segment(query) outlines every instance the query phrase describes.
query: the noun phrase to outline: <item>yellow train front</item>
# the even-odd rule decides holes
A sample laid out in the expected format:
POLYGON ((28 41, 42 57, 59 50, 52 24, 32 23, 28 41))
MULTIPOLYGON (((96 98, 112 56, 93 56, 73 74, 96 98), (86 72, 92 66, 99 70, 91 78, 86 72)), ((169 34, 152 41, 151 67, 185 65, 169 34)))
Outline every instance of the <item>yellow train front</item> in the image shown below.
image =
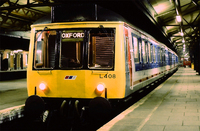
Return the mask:
MULTIPOLYGON (((39 102, 44 100, 48 107, 55 108, 50 106, 52 105, 51 100, 61 106, 64 100, 68 103, 76 103, 75 107, 82 105, 80 108, 84 107, 95 106, 96 103, 102 105, 102 108, 111 108, 108 99, 121 99, 125 97, 125 68, 124 39, 123 30, 124 26, 124 22, 67 22, 65 23, 56 23, 33 25, 31 32, 31 39, 29 53, 29 57, 27 73, 27 79, 28 93, 29 97, 26 103, 26 106, 38 102, 33 99, 39 99, 39 102)), ((33 106, 29 107, 26 108, 33 108, 33 106)))
POLYGON ((178 63, 178 58, 176 54, 163 44, 158 42, 149 35, 142 31, 127 23, 123 18, 118 15, 108 15, 107 9, 104 13, 105 20, 100 20, 73 22, 43 22, 39 24, 35 24, 31 26, 31 34, 27 75, 28 98, 25 104, 25 110, 27 114, 33 117, 43 114, 45 110, 60 110, 60 113, 64 115, 71 115, 75 111, 79 118, 86 109, 88 111, 92 119, 101 118, 107 116, 110 112, 111 107, 121 100, 125 101, 131 97, 134 92, 139 90, 147 85, 176 70, 178 63))

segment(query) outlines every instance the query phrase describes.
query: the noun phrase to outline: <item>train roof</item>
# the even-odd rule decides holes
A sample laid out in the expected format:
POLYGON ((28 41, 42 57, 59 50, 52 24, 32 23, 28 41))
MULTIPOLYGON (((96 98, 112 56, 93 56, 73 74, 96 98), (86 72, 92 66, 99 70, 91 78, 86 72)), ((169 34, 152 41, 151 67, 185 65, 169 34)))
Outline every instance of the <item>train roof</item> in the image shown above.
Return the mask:
POLYGON ((71 22, 90 21, 120 21, 127 22, 127 20, 125 18, 118 14, 112 11, 95 4, 72 4, 69 5, 61 5, 52 7, 52 10, 51 15, 46 16, 40 19, 33 23, 33 25, 38 24, 56 23, 59 22, 71 22))

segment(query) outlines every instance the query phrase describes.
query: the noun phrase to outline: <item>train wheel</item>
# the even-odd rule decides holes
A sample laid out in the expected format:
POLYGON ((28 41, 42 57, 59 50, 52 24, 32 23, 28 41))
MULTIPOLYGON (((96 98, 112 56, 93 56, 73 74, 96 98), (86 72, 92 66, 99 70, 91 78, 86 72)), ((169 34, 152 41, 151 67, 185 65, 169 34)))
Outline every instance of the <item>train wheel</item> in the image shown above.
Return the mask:
POLYGON ((111 111, 111 107, 110 102, 105 98, 101 97, 98 97, 94 98, 94 99, 90 101, 89 106, 89 115, 92 121, 93 122, 97 123, 102 122, 102 121, 107 119, 111 111))
POLYGON ((33 96, 28 97, 25 103, 25 116, 27 116, 29 118, 35 119, 40 118, 43 113, 45 110, 45 104, 44 100, 40 97, 36 95, 31 95, 33 96))

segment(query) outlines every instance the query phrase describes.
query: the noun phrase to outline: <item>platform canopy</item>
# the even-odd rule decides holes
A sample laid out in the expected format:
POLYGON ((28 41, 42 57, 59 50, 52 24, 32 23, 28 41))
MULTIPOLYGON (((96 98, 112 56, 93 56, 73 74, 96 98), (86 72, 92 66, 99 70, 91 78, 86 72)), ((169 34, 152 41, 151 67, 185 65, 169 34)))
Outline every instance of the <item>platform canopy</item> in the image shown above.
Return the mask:
MULTIPOLYGON (((151 35, 156 39, 161 42, 165 44, 170 48, 178 53, 180 57, 184 56, 190 57, 194 55, 194 51, 199 43, 200 39, 200 16, 200 0, 124 0, 61 0, 0 0, 0 34, 7 35, 11 34, 14 35, 18 35, 18 33, 13 33, 13 31, 30 31, 30 25, 39 19, 50 14, 51 14, 51 7, 57 5, 67 4, 94 3, 106 8, 110 9, 126 18, 131 23, 135 25, 151 35)), ((73 13, 72 11, 68 13, 73 13)), ((27 36, 26 34, 22 36, 27 36)))

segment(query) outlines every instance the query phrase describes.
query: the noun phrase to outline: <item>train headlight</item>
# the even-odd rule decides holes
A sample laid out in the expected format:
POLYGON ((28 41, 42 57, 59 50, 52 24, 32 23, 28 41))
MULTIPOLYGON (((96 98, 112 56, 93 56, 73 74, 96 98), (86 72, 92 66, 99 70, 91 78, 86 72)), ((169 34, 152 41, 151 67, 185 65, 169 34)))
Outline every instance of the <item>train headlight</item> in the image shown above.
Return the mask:
POLYGON ((39 86, 40 89, 44 91, 46 89, 46 85, 43 83, 42 82, 39 86))
POLYGON ((97 95, 101 95, 105 89, 105 85, 103 84, 98 84, 96 89, 96 93, 97 95))
POLYGON ((104 91, 105 88, 103 84, 99 84, 97 87, 97 90, 100 92, 104 91))
POLYGON ((40 83, 39 85, 39 89, 46 93, 50 90, 49 89, 48 86, 44 83, 40 83))

